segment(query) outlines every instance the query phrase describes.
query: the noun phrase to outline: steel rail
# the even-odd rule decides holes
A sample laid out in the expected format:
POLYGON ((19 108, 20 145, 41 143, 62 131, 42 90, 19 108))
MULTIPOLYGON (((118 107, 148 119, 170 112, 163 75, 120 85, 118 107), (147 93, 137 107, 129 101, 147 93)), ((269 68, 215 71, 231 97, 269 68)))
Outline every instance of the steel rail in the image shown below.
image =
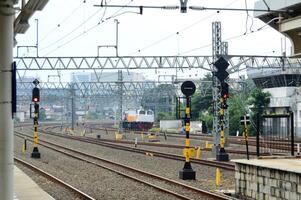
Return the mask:
MULTIPOLYGON (((91 158, 100 161, 108 163, 134 172, 139 174, 157 179, 175 185, 179 186, 188 190, 190 190, 206 196, 211 197, 215 199, 233 199, 235 198, 231 197, 225 195, 219 194, 204 190, 191 186, 189 186, 180 182, 154 174, 138 169, 122 164, 102 158, 88 154, 56 144, 51 142, 43 141, 39 141, 46 144, 40 144, 40 145, 50 149, 66 155, 79 160, 89 163, 108 170, 114 172, 118 174, 134 180, 150 186, 155 188, 159 190, 175 196, 181 199, 189 200, 193 199, 164 188, 148 182, 138 178, 108 167, 87 159, 79 157, 58 149, 56 148, 60 148, 67 151, 78 154, 82 156, 91 158), (55 147, 50 147, 53 146, 55 147)), ((25 135, 17 131, 18 135, 19 134, 23 136, 25 135)))
MULTIPOLYGON (((152 154, 153 156, 176 160, 184 161, 186 159, 182 156, 176 155, 174 154, 164 153, 157 151, 143 149, 133 148, 115 144, 109 143, 87 138, 76 137, 76 136, 63 135, 50 131, 48 131, 40 130, 41 133, 50 134, 60 137, 65 138, 71 139, 75 140, 89 143, 108 147, 116 149, 122 150, 139 153, 142 154, 152 154)), ((210 166, 211 167, 216 167, 224 169, 231 171, 235 171, 235 167, 234 164, 232 164, 225 162, 214 161, 198 159, 191 159, 192 164, 193 163, 210 166)))
POLYGON ((51 181, 59 184, 66 188, 75 194, 84 199, 90 200, 94 200, 96 199, 92 197, 67 183, 52 175, 42 170, 35 166, 20 159, 21 158, 14 157, 14 161, 21 164, 26 167, 36 172, 45 177, 51 181))
MULTIPOLYGON (((173 148, 182 149, 186 146, 182 145, 170 144, 162 144, 147 142, 139 142, 139 145, 152 146, 160 147, 173 148)), ((112 143, 117 143, 130 144, 134 144, 134 141, 124 141, 120 140, 106 139, 101 138, 96 140, 112 143)), ((235 154, 246 154, 246 151, 242 150, 235 150, 225 148, 228 153, 235 154)), ((115 131, 118 129, 110 128, 95 128, 90 126, 89 128, 91 128, 95 130, 111 131, 115 131)), ((167 137, 168 136, 178 138, 183 138, 183 140, 185 136, 183 135, 179 135, 179 133, 168 133, 167 137)), ((200 135, 192 135, 191 137, 190 135, 190 140, 199 140, 204 136, 200 135)), ((211 151, 211 149, 201 148, 202 151, 211 151)), ((252 151, 250 151, 249 154, 252 155, 256 155, 256 152, 252 151)), ((141 134, 141 132, 133 131, 136 134, 141 134)), ((142 133, 146 133, 150 134, 150 132, 144 132, 142 133)), ((160 132, 160 135, 161 137, 163 133, 160 132)), ((210 138, 208 139, 212 140, 212 138, 210 138)), ((195 148, 193 147, 192 147, 190 148, 195 148)))

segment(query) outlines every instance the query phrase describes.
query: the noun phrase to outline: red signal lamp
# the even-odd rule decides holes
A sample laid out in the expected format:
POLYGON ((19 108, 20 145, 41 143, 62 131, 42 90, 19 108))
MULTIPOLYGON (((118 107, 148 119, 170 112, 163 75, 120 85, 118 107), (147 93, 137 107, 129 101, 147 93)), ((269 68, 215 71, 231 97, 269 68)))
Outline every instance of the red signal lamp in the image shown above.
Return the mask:
POLYGON ((40 92, 39 88, 35 87, 34 89, 33 87, 32 94, 32 102, 35 102, 36 103, 40 101, 40 92))
POLYGON ((230 98, 229 97, 229 93, 225 93, 224 95, 223 93, 223 98, 226 99, 230 98))

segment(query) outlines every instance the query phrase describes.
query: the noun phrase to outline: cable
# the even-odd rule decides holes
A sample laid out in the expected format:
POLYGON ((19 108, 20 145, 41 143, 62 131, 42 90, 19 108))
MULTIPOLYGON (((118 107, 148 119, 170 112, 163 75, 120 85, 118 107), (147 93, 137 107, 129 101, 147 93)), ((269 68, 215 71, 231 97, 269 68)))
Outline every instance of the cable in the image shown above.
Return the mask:
POLYGON ((39 44, 43 41, 51 34, 55 31, 56 31, 58 27, 62 27, 60 26, 71 18, 70 17, 74 15, 79 8, 81 8, 82 4, 85 3, 85 0, 81 3, 66 16, 62 21, 58 23, 56 27, 55 27, 45 34, 45 35, 40 41, 39 39, 39 44))
POLYGON ((172 33, 154 42, 135 51, 134 51, 128 55, 132 55, 138 52, 140 53, 142 51, 150 48, 166 40, 175 35, 177 35, 181 32, 183 32, 188 29, 203 21, 208 19, 217 14, 216 13, 209 15, 199 20, 188 26, 181 29, 175 33, 172 33))
POLYGON ((263 1, 266 6, 268 10, 269 11, 270 11, 270 7, 269 6, 266 2, 265 0, 263 0, 263 1))
POLYGON ((245 5, 247 17, 246 18, 246 23, 245 27, 246 25, 245 35, 248 31, 248 26, 247 28, 248 24, 248 20, 250 17, 251 21, 251 24, 249 30, 250 32, 254 31, 252 29, 254 23, 254 19, 249 13, 248 9, 247 0, 245 0, 245 5))
MULTIPOLYGON (((264 30, 270 27, 263 28, 265 27, 262 27, 260 28, 255 31, 249 32, 250 33, 245 33, 230 37, 224 40, 225 41, 233 40, 234 39, 244 36, 259 32, 259 31, 264 30)), ((208 47, 212 45, 212 43, 205 45, 200 47, 194 48, 181 53, 181 55, 189 53, 203 48, 208 47)))
MULTIPOLYGON (((76 39, 89 32, 94 29, 101 24, 109 20, 121 15, 122 14, 126 13, 128 12, 120 13, 118 15, 118 11, 119 12, 124 8, 120 8, 119 10, 114 13, 114 14, 109 17, 108 17, 105 19, 103 19, 105 15, 106 10, 105 8, 104 12, 102 16, 102 19, 95 25, 91 27, 87 30, 77 35, 66 42, 59 46, 47 53, 44 55, 46 56, 52 53, 58 49, 70 43, 76 39)), ((134 0, 130 0, 130 1, 127 5, 131 3, 134 0)), ((60 39, 60 40, 64 39, 64 37, 60 39)), ((93 17, 94 15, 96 13, 93 13, 93 17)))
POLYGON ((247 32, 247 26, 249 14, 247 8, 247 0, 245 0, 245 4, 246 12, 247 16, 246 14, 246 22, 245 26, 246 30, 245 31, 245 35, 247 32))
MULTIPOLYGON (((177 35, 181 32, 183 32, 200 23, 201 22, 206 20, 219 13, 213 13, 215 14, 208 15, 205 17, 185 27, 177 31, 175 32, 177 33, 172 33, 152 43, 130 53, 127 55, 132 55, 137 53, 137 52, 139 53, 144 50, 148 49, 166 40, 175 35, 177 35)), ((225 7, 229 7, 230 6, 234 3, 238 1, 239 0, 235 0, 233 1, 225 6, 225 7)))
POLYGON ((85 21, 81 23, 73 29, 73 30, 66 34, 64 36, 57 40, 52 43, 51 43, 45 47, 40 49, 40 51, 42 51, 56 44, 69 36, 77 30, 82 26, 88 21, 92 19, 102 8, 99 9, 95 11, 97 12, 95 12, 86 19, 88 20, 85 20, 85 21))

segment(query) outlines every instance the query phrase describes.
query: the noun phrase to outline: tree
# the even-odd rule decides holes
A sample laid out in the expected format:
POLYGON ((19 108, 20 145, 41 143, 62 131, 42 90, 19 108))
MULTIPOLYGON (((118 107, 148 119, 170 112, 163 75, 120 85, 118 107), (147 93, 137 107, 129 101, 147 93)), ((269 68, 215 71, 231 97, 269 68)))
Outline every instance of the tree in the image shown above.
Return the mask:
MULTIPOLYGON (((196 92, 192 97, 191 104, 191 116, 192 120, 198 120, 202 121, 203 125, 205 125, 210 131, 212 128, 213 121, 212 108, 212 92, 213 91, 209 90, 211 92, 207 93, 202 93, 201 89, 199 87, 196 92)), ((200 80, 204 82, 201 83, 203 88, 211 88, 212 82, 212 73, 208 73, 200 80)))
POLYGON ((191 118, 194 120, 198 120, 202 114, 202 113, 207 111, 212 110, 212 95, 203 96, 198 92, 197 92, 192 96, 191 103, 191 110, 192 110, 191 114, 191 118))
POLYGON ((161 84, 154 88, 145 91, 142 98, 141 103, 142 107, 145 109, 150 109, 154 111, 155 113, 162 112, 170 112, 174 109, 173 108, 172 102, 176 95, 176 90, 174 85, 170 84, 161 84))
MULTIPOLYGON (((262 116, 264 112, 268 106, 270 102, 270 100, 271 94, 267 92, 262 92, 264 91, 260 88, 256 88, 251 92, 250 97, 248 100, 248 104, 251 105, 252 114, 251 118, 253 119, 253 122, 259 120, 259 121, 261 125, 262 119, 263 121, 262 116), (258 115, 258 120, 257 118, 258 115)), ((255 131, 254 127, 252 127, 250 132, 255 135, 255 131)))
POLYGON ((172 113, 162 112, 158 112, 156 115, 156 121, 159 122, 161 121, 159 120, 174 120, 175 118, 174 114, 173 116, 172 113))
POLYGON ((242 129, 242 128, 240 124, 240 117, 244 116, 246 113, 247 106, 246 108, 247 95, 243 93, 242 94, 238 93, 234 94, 232 94, 230 99, 229 100, 229 109, 228 107, 229 113, 229 134, 231 135, 235 135, 235 134, 238 129, 241 133, 242 129))
POLYGON ((213 115, 211 113, 213 112, 202 112, 200 116, 200 118, 203 124, 202 125, 202 126, 206 126, 207 130, 212 130, 213 128, 213 115))

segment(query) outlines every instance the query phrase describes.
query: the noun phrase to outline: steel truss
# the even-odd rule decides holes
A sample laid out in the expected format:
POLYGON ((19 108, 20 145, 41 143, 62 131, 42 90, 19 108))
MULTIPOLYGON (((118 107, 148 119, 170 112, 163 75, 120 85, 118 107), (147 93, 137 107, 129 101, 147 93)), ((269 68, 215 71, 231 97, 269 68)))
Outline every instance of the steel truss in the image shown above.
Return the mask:
MULTIPOLYGON (((93 97, 93 96, 101 98, 106 97, 116 97, 119 95, 116 91, 120 90, 120 85, 122 85, 123 95, 130 96, 130 95, 135 97, 143 95, 144 91, 149 90, 156 88, 159 84, 174 84, 170 81, 160 82, 151 81, 145 82, 130 82, 122 81, 121 84, 117 81, 115 82, 76 82, 72 83, 68 82, 42 82, 38 85, 41 89, 41 93, 45 95, 62 95, 62 92, 66 92, 71 90, 72 86, 77 91, 76 94, 79 97, 93 97)), ((17 84, 18 92, 18 96, 25 96, 30 95, 32 90, 34 86, 33 86, 32 82, 18 82, 17 84)), ((208 95, 211 91, 212 85, 211 81, 197 81, 196 84, 202 96, 208 95)), ((180 85, 181 83, 177 81, 177 85, 180 85)))
MULTIPOLYGON (((74 90, 78 91, 77 95, 81 97, 96 96, 118 96, 117 92, 119 88, 120 83, 116 82, 73 82, 75 83, 67 82, 41 82, 40 84, 41 92, 43 92, 47 95, 54 95, 58 92, 52 93, 55 91, 69 91, 73 85, 74 90)), ((129 94, 139 96, 143 95, 143 91, 149 89, 155 88, 157 84, 156 82, 122 82, 122 86, 126 94, 129 94)), ((22 94, 23 91, 31 91, 33 87, 32 82, 18 82, 17 86, 18 88, 18 94, 22 94)))
MULTIPOLYGON (((190 69, 194 68, 199 69, 203 69, 209 71, 215 71, 212 67, 213 60, 213 56, 137 56, 133 57, 127 56, 121 57, 15 57, 13 61, 16 61, 18 70, 85 70, 122 69, 166 69, 171 68, 186 69, 186 68, 190 69)), ((254 55, 250 56, 246 55, 227 55, 226 58, 230 64, 228 70, 229 74, 249 68, 299 68, 301 63, 301 58, 294 58, 275 56, 260 56, 254 55)))
MULTIPOLYGON (((59 97, 66 96, 67 99, 70 94, 70 90, 73 88, 76 92, 76 96, 80 98, 86 98, 99 99, 116 97, 117 98, 119 94, 118 92, 120 89, 120 85, 122 85, 123 96, 127 99, 137 98, 141 98, 145 92, 155 88, 161 84, 173 84, 180 88, 181 82, 178 81, 175 85, 175 83, 171 81, 164 81, 157 82, 153 81, 145 82, 131 82, 123 81, 121 83, 117 81, 115 82, 73 82, 75 83, 67 82, 40 82, 39 86, 41 90, 41 93, 44 98, 50 96, 55 96, 59 97)), ((26 100, 30 101, 31 97, 31 93, 34 86, 31 82, 17 82, 17 90, 18 100, 26 100)), ((198 92, 200 92, 201 96, 207 96, 211 94, 212 88, 212 81, 195 81, 197 88, 198 92)), ((237 90, 242 90, 238 85, 245 82, 238 79, 231 79, 229 82, 230 85, 237 90)))

